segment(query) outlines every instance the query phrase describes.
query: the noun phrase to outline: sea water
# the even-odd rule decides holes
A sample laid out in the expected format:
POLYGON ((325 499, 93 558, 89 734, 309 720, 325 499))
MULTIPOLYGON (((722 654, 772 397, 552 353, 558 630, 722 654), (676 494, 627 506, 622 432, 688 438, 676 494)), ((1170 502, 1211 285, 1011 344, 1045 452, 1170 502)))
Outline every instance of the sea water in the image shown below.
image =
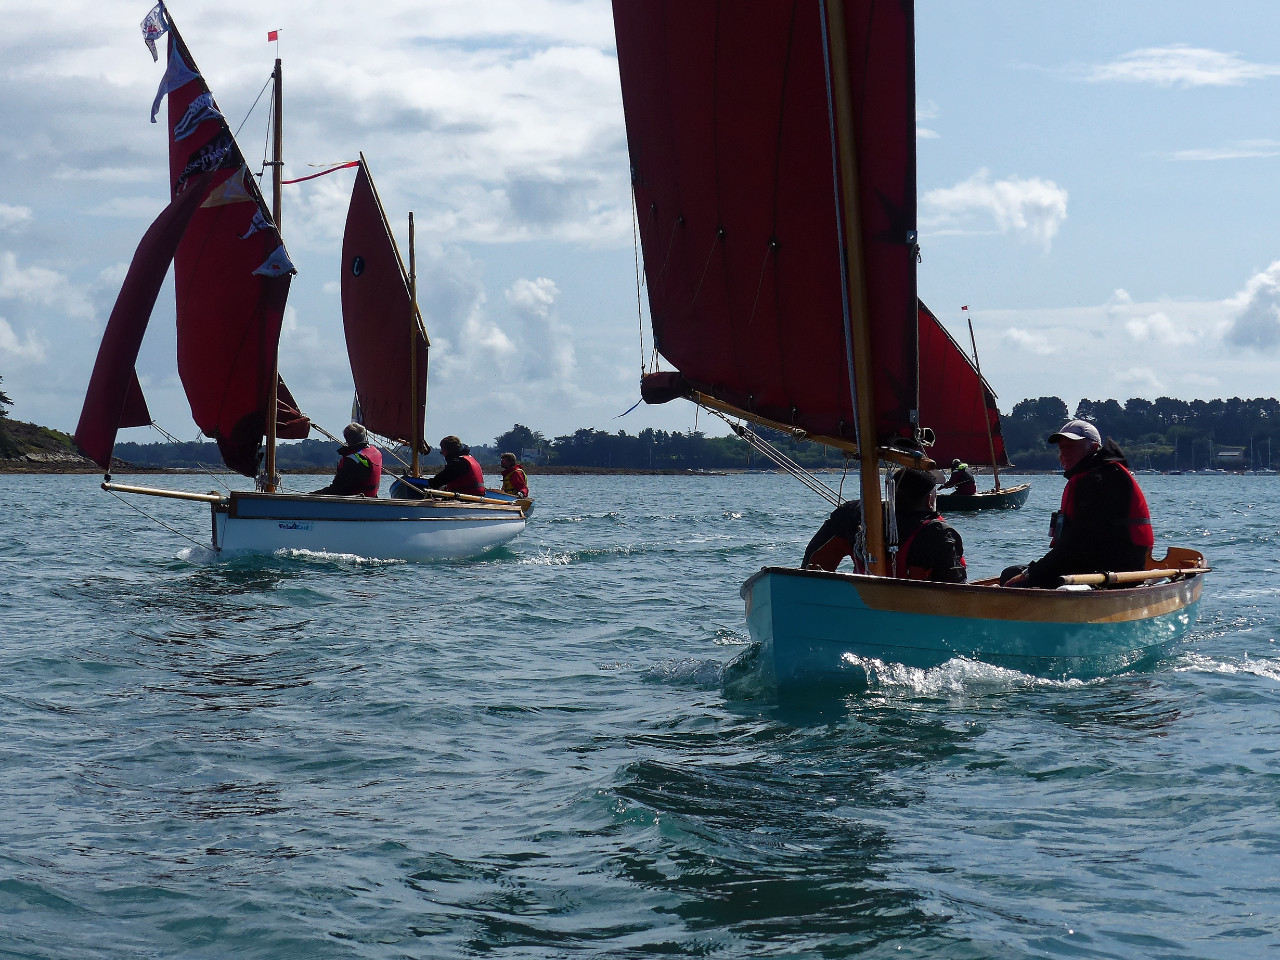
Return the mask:
MULTIPOLYGON (((0 678, 5 722, 0 764, 0 958, 754 957, 1133 958, 1273 957, 1280 948, 1280 602, 1277 586, 1280 476, 1142 476, 1159 541, 1201 548, 1211 563, 1198 622, 1167 658, 1149 670, 1090 683, 1056 683, 960 661, 929 672, 883 670, 870 689, 815 693, 782 703, 725 686, 726 665, 749 649, 739 585, 761 565, 795 563, 829 506, 784 476, 534 477, 537 510, 523 536, 480 560, 419 565, 300 554, 217 561, 207 553, 209 513, 200 503, 112 498, 89 476, 0 476, 0 678)), ((1040 555, 1063 480, 1038 475, 1022 511, 955 516, 975 577, 1040 555)), ((214 478, 179 476, 162 485, 206 492, 214 478)))

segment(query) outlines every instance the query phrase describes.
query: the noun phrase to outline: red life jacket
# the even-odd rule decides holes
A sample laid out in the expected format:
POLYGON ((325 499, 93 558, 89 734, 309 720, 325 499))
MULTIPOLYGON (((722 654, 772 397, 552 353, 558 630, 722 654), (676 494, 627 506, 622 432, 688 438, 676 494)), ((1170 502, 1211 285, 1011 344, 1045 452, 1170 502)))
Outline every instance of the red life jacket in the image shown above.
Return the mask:
POLYGON ((447 482, 443 488, 448 491, 470 495, 483 496, 485 491, 484 484, 483 471, 477 460, 472 456, 468 454, 459 457, 469 468, 469 474, 465 474, 447 482))
POLYGON ((360 450, 347 454, 354 460, 369 468, 368 478, 359 493, 366 497, 377 498, 379 489, 382 470, 382 454, 376 447, 369 445, 360 450))
MULTIPOLYGON (((929 518, 920 524, 894 554, 891 563, 890 576, 897 578, 902 578, 904 574, 900 570, 900 563, 904 565, 911 545, 916 535, 930 523, 944 521, 940 515, 936 518, 929 518)), ((855 573, 862 574, 867 573, 867 567, 862 556, 858 555, 850 543, 847 547, 847 554, 852 561, 855 573)), ((906 579, 928 579, 928 571, 924 568, 913 568, 907 567, 906 579), (926 570, 926 576, 913 576, 913 571, 926 570)))
MULTIPOLYGON (((945 522, 945 518, 940 515, 926 519, 916 528, 898 550, 893 559, 892 570, 892 576, 896 578, 903 578, 915 580, 931 580, 933 569, 926 567, 912 567, 907 564, 910 548, 916 536, 930 524, 945 522)), ((967 565, 963 556, 960 561, 962 567, 967 565)))
POLYGON ((1131 472, 1122 464, 1112 461, 1107 461, 1091 469, 1070 477, 1063 491, 1060 509, 1060 516, 1054 526, 1051 544, 1056 543, 1063 521, 1076 518, 1076 499, 1082 478, 1108 464, 1118 467, 1128 481, 1131 491, 1128 516, 1126 520, 1127 534, 1132 545, 1149 548, 1154 547, 1154 536, 1147 502, 1141 489, 1131 472))
POLYGON ((528 497, 528 485, 526 476, 520 465, 516 464, 509 470, 502 473, 502 491, 507 494, 528 497))

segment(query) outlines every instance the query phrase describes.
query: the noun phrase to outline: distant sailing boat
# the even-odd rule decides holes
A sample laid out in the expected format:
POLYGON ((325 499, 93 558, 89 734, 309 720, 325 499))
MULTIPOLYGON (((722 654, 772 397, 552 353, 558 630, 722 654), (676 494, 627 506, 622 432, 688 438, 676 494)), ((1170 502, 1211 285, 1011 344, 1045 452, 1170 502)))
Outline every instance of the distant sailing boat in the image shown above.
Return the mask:
MULTIPOLYGON (((613 11, 634 194, 655 346, 678 370, 644 376, 641 394, 651 403, 682 397, 745 422, 766 423, 857 456, 863 520, 861 558, 866 574, 766 566, 740 589, 765 678, 780 687, 843 679, 864 680, 876 663, 895 662, 923 669, 965 657, 1040 675, 1085 677, 1125 670, 1158 654, 1194 621, 1205 572, 1200 554, 1175 548, 1152 571, 1071 576, 1076 592, 1000 588, 991 581, 954 584, 888 578, 893 545, 881 490, 880 462, 930 468, 920 402, 921 336, 918 322, 915 145, 914 14, 910 3, 867 0, 739 0, 733 4, 689 0, 614 0, 613 11), (1090 584, 1138 583, 1123 589, 1091 590, 1090 584)), ((986 432, 980 418, 968 422, 976 436, 986 432)))
POLYGON ((920 360, 920 422, 932 428, 936 440, 928 452, 931 459, 943 466, 956 459, 974 465, 989 465, 993 473, 993 489, 969 495, 939 492, 937 505, 940 511, 965 511, 1020 508, 1029 497, 1030 483, 1001 488, 999 468, 1011 466, 1005 446, 994 392, 981 374, 972 322, 965 307, 973 352, 972 362, 930 309, 920 302, 917 326, 920 360))
MULTIPOLYGON (((152 112, 168 97, 171 202, 143 236, 107 324, 75 437, 83 452, 108 471, 118 428, 152 423, 134 368, 141 341, 170 261, 176 275, 178 368, 196 425, 216 442, 226 466, 258 481, 258 491, 202 494, 115 484, 107 474, 104 490, 206 502, 212 510, 212 548, 217 552, 300 550, 411 560, 470 556, 512 539, 525 528, 525 515, 519 503, 424 491, 420 500, 322 496, 279 491, 275 465, 277 438, 305 438, 311 427, 277 373, 280 330, 293 268, 280 235, 281 139, 281 62, 276 59, 273 122, 274 208, 269 210, 225 119, 162 2, 142 22, 148 46, 168 33, 167 67, 152 112)), ((363 420, 369 430, 410 446, 415 474, 423 442, 428 345, 412 289, 362 155, 359 164, 343 241, 342 299, 348 350, 363 420)))

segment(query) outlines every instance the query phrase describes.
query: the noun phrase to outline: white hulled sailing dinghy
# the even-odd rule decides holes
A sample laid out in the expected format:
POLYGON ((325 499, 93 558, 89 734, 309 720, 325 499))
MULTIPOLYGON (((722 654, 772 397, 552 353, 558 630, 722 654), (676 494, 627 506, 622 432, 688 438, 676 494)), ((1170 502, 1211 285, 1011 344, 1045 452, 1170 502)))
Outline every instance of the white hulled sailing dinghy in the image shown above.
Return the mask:
MULTIPOLYGON (((167 66, 153 109, 153 118, 167 95, 171 202, 148 229, 135 253, 105 330, 75 437, 82 451, 108 472, 118 429, 152 423, 135 370, 138 350, 170 262, 174 266, 177 326, 177 367, 197 426, 216 442, 227 468, 258 480, 256 491, 199 494, 103 482, 110 492, 172 497, 207 503, 212 511, 212 548, 218 552, 299 550, 389 559, 426 560, 472 556, 513 539, 525 528, 522 504, 425 490, 411 500, 328 496, 280 491, 275 465, 277 438, 305 438, 313 425, 300 412, 278 372, 280 327, 294 269, 280 235, 281 143, 281 63, 276 59, 273 122, 273 207, 269 209, 223 115, 162 3, 142 23, 148 46, 167 33, 167 66)), ((343 244, 342 302, 349 357, 363 419, 369 431, 409 446, 416 475, 419 453, 429 449, 423 440, 428 343, 414 294, 362 156, 353 189, 343 244)))

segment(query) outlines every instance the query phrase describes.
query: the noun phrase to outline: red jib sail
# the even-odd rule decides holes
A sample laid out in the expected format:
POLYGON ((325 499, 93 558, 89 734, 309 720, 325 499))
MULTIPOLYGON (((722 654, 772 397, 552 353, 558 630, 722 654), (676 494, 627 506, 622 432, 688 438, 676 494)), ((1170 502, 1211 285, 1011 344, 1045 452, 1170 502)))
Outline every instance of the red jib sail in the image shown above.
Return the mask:
MULTIPOLYGON (((226 466, 254 477, 266 425, 284 307, 292 271, 276 228, 229 129, 178 32, 165 13, 169 39, 167 67, 156 101, 168 93, 171 202, 148 230, 136 252, 106 328, 75 437, 81 450, 106 470, 118 429, 151 422, 133 366, 169 262, 175 267, 178 367, 196 425, 217 442, 226 466)), ((310 425, 280 380, 277 413, 279 437, 305 438, 310 425)))
POLYGON ((341 301, 348 353, 363 422, 370 431, 423 449, 429 343, 408 286, 405 271, 374 186, 362 158, 354 184, 345 229, 342 251, 341 301))
POLYGON ((1010 466, 1003 440, 995 394, 960 347, 926 306, 921 302, 919 311, 920 385, 920 422, 933 430, 936 436, 936 444, 927 452, 939 465, 946 468, 954 458, 973 464, 991 465, 994 451, 995 466, 1010 466))
POLYGON ((829 75, 821 4, 808 0, 644 0, 614 0, 614 19, 634 192, 656 346, 694 388, 742 410, 819 435, 851 441, 856 437, 845 321, 846 299, 865 296, 871 333, 877 444, 912 435, 917 403, 915 109, 912 4, 863 0, 845 3, 847 64, 839 76, 829 75), (864 290, 845 291, 842 270, 843 245, 837 170, 842 159, 854 163, 861 216, 857 237, 864 290), (854 158, 840 157, 835 146, 828 82, 846 84, 852 93, 854 158))

